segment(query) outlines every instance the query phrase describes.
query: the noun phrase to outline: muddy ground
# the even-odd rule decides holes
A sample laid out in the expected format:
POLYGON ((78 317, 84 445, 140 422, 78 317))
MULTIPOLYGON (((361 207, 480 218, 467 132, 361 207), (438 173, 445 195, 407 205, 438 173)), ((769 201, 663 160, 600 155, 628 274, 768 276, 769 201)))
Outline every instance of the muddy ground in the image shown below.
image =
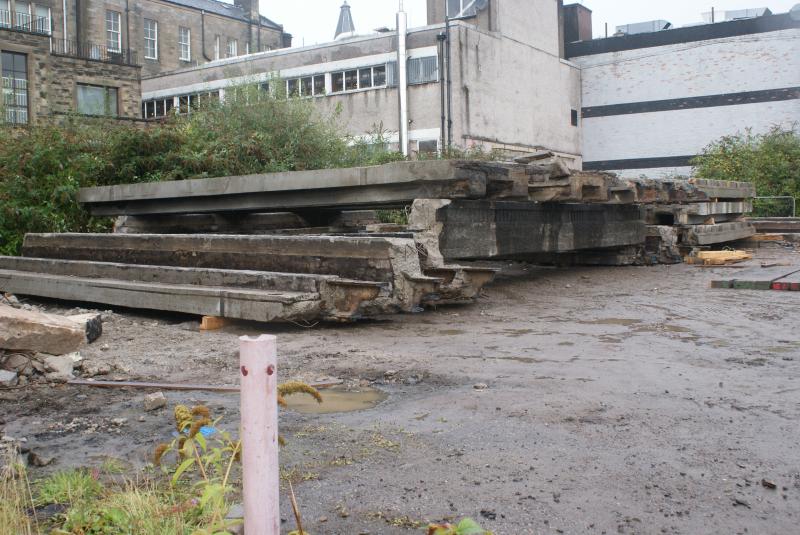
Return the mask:
MULTIPOLYGON (((87 360, 115 365, 111 378, 192 383, 237 384, 237 335, 270 333, 278 335, 280 376, 315 381, 337 376, 353 389, 371 384, 389 396, 373 409, 325 414, 281 413, 281 431, 289 443, 282 451, 283 471, 293 478, 309 532, 316 534, 409 534, 419 522, 471 516, 498 534, 581 533, 795 533, 800 519, 800 293, 709 289, 709 280, 736 269, 679 266, 555 269, 514 266, 477 303, 347 326, 296 327, 240 324, 201 334, 193 318, 117 310, 106 319, 104 336, 82 352, 87 360)), ((35 451, 57 456, 51 467, 35 469, 34 475, 70 466, 97 464, 110 455, 137 467, 147 463, 153 446, 172 434, 171 411, 143 412, 144 391, 63 386, 31 387, 2 393, 0 416, 4 434, 25 439, 35 451)), ((205 402, 234 429, 238 419, 238 395, 195 392, 165 392, 171 404, 205 402)), ((773 247, 759 250, 757 259, 800 262, 799 252, 773 247)), ((64 304, 44 303, 47 310, 66 311, 64 304)), ((289 519, 288 500, 283 500, 283 515, 289 519)))

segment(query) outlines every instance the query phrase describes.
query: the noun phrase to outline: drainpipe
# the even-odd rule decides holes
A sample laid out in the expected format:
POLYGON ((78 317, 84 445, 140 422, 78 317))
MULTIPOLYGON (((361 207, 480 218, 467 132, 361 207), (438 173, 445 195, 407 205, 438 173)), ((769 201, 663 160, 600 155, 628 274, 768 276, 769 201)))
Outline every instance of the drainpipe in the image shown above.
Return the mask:
POLYGON ((207 54, 205 40, 205 11, 201 9, 201 40, 202 54, 203 58, 207 61, 212 61, 207 54))
POLYGON ((451 148, 453 141, 452 99, 452 81, 451 58, 451 39, 450 18, 447 12, 447 1, 445 0, 445 12, 446 34, 446 56, 447 78, 447 149, 451 148))
POLYGON ((403 155, 407 157, 409 155, 408 144, 408 95, 407 72, 407 15, 403 9, 403 0, 400 0, 400 6, 397 16, 397 23, 398 45, 397 55, 398 75, 399 103, 399 134, 400 148, 403 155))
POLYGON ((67 0, 62 0, 62 5, 63 33, 64 51, 66 54, 68 44, 67 27, 67 0))
POLYGON ((80 0, 75 0, 75 11, 76 11, 75 15, 76 29, 76 46, 80 48, 81 37, 82 37, 81 33, 80 20, 80 0))
POLYGON ((437 35, 438 47, 439 76, 440 98, 441 124, 440 129, 440 151, 444 153, 446 146, 446 96, 445 81, 444 58, 444 54, 446 37, 445 33, 440 33, 437 35))
POLYGON ((130 33, 129 0, 126 0, 126 6, 125 10, 126 18, 126 42, 125 42, 127 50, 127 56, 128 64, 132 63, 131 52, 130 33))

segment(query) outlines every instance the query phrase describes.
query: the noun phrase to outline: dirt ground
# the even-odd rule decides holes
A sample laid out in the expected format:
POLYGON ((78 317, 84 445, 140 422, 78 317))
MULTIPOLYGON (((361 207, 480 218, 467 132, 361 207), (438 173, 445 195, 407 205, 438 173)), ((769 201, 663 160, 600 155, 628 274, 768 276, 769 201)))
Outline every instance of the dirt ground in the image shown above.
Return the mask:
MULTIPOLYGON (((417 523, 470 516, 498 534, 592 533, 771 534, 796 533, 800 517, 800 293, 710 289, 709 280, 736 269, 677 266, 555 269, 511 266, 477 303, 345 326, 301 327, 237 324, 209 334, 199 332, 194 318, 118 310, 108 316, 102 338, 81 352, 87 360, 116 366, 110 378, 236 385, 238 335, 268 333, 278 335, 280 376, 314 381, 341 377, 352 390, 371 385, 389 396, 372 409, 324 414, 281 413, 281 432, 289 442, 281 454, 284 473, 293 478, 308 532, 316 534, 400 534, 413 532, 417 523)), ((60 386, 33 386, 1 394, 0 427, 4 435, 27 439, 28 447, 57 459, 51 467, 35 469, 34 475, 75 465, 92 465, 111 455, 137 467, 147 463, 154 444, 171 438, 171 410, 144 412, 142 390, 60 386)), ((238 420, 238 395, 197 392, 165 392, 171 404, 204 402, 234 429, 238 420)), ((776 247, 760 249, 756 259, 800 262, 799 252, 776 247)), ((46 309, 65 312, 64 304, 44 303, 46 309)), ((282 500, 283 517, 291 518, 287 499, 282 500)))

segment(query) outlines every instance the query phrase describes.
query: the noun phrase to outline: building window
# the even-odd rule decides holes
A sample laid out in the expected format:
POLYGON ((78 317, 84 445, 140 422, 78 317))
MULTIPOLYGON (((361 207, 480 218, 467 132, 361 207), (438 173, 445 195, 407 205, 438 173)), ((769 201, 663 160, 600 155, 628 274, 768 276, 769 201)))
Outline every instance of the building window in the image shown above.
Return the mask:
POLYGON ((180 56, 180 60, 185 61, 191 61, 191 32, 189 28, 179 27, 179 38, 180 56))
POLYGON ((51 32, 51 14, 50 9, 46 6, 36 5, 36 17, 34 27, 37 32, 44 33, 49 35, 51 32))
POLYGON ((17 0, 15 3, 15 27, 23 29, 31 29, 31 7, 30 3, 22 0, 17 0))
POLYGON ((238 40, 236 39, 229 38, 227 42, 227 57, 230 58, 238 56, 238 40))
POLYGON ((10 0, 0 0, 0 28, 7 28, 11 26, 10 0))
POLYGON ((439 77, 438 70, 438 59, 436 56, 413 58, 408 61, 408 84, 418 84, 434 82, 438 81, 439 77))
POLYGON ((385 87, 387 83, 386 70, 386 64, 377 66, 360 68, 332 74, 332 92, 336 93, 338 92, 362 89, 385 87))
POLYGON ((304 97, 319 96, 325 95, 326 91, 325 86, 325 74, 306 76, 306 77, 290 79, 286 80, 286 90, 288 96, 300 96, 304 97))
POLYGON ((315 75, 313 78, 313 94, 316 96, 320 96, 326 94, 325 81, 325 75, 315 75))
POLYGON ((4 51, 0 56, 0 63, 2 67, 2 104, 5 111, 5 122, 13 124, 25 124, 29 123, 28 97, 27 55, 4 51))
POLYGON ((577 127, 578 125, 579 120, 578 111, 572 108, 571 113, 571 125, 577 127))
POLYGON ((150 19, 144 19, 144 46, 145 58, 156 60, 158 59, 158 22, 150 19))
POLYGON ((344 72, 332 73, 332 92, 336 93, 344 91, 344 72))
POLYGON ((219 60, 220 58, 220 49, 221 39, 219 35, 215 35, 214 46, 214 60, 219 60))
POLYGON ((447 17, 455 17, 459 16, 464 8, 464 4, 469 2, 471 0, 447 0, 447 17))
POLYGON ((426 140, 418 142, 418 153, 426 155, 436 155, 438 152, 438 140, 426 140))
POLYGON ((106 116, 110 116, 114 117, 118 116, 118 89, 113 87, 77 84, 77 103, 78 113, 86 115, 106 116))
POLYGON ((121 13, 119 12, 108 10, 106 13, 106 45, 109 52, 121 52, 122 47, 121 36, 121 13))

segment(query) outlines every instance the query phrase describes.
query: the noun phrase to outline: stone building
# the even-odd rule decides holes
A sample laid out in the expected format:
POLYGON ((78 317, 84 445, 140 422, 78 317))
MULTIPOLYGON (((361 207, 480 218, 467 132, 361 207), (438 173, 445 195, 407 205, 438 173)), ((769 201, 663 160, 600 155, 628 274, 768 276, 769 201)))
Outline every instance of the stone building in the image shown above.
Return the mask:
POLYGON ((0 0, 0 26, 20 26, 38 24, 37 30, 51 34, 53 50, 91 57, 110 55, 124 55, 128 62, 141 64, 144 76, 202 64, 209 61, 291 46, 291 35, 284 32, 282 26, 259 14, 259 0, 235 0, 234 4, 211 0, 0 0))
POLYGON ((77 54, 51 51, 51 39, 42 21, 33 20, 13 27, 0 27, 0 71, 2 75, 2 85, 0 103, 0 121, 21 125, 56 120, 73 113, 138 120, 141 100, 140 67, 132 64, 122 57, 106 56, 89 59, 77 54))

